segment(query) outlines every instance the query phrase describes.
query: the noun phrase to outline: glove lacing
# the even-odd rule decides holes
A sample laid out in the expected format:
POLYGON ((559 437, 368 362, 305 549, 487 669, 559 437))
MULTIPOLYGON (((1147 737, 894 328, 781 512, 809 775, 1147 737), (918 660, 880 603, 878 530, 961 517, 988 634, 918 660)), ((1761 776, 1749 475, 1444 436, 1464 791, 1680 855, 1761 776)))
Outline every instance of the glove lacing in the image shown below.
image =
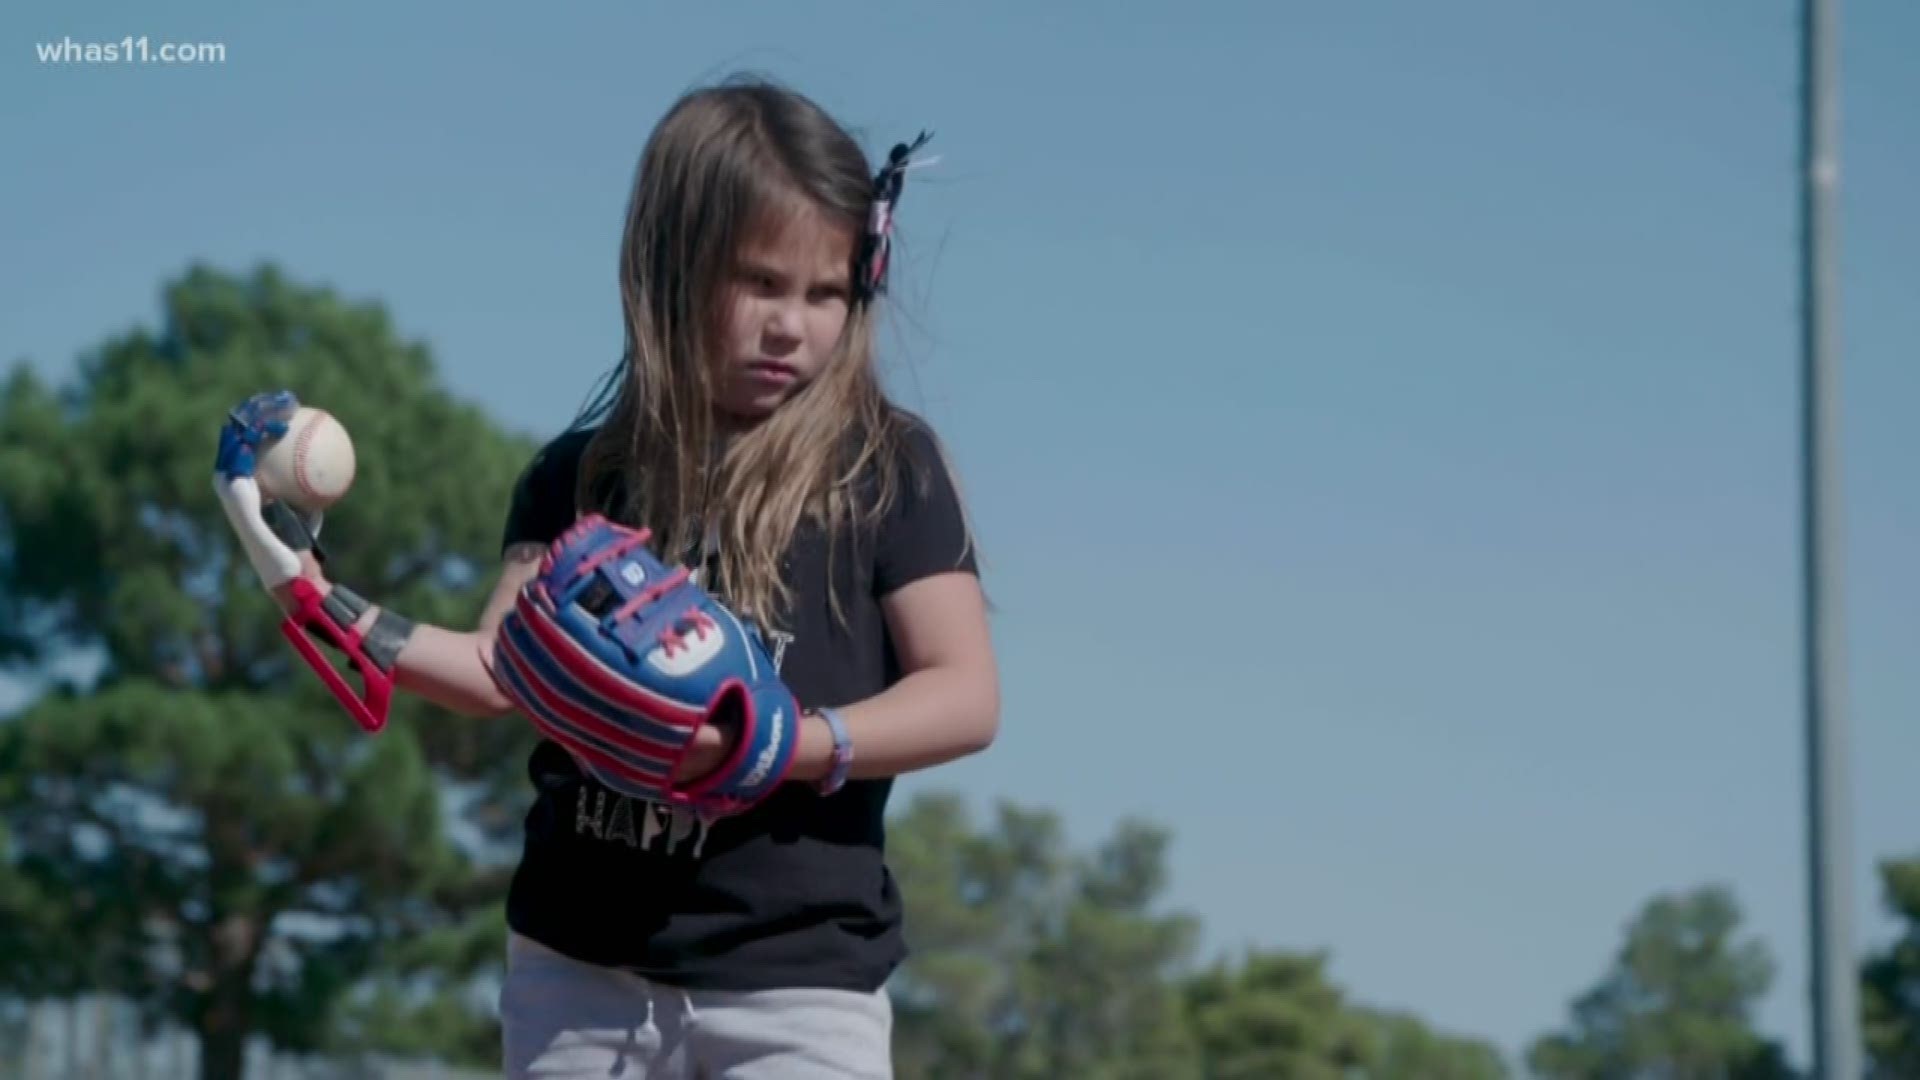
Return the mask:
MULTIPOLYGON (((716 622, 696 605, 689 605, 688 609, 672 623, 659 632, 657 639, 665 654, 670 658, 678 650, 686 649, 685 635, 690 632, 703 638, 709 630, 717 630, 716 622)), ((678 566, 668 576, 643 588, 617 608, 603 622, 604 627, 616 625, 637 611, 684 584, 690 578, 690 569, 678 566)), ((582 560, 572 574, 577 579, 589 575, 603 564, 647 542, 653 534, 649 528, 641 528, 614 544, 600 548, 582 560)))

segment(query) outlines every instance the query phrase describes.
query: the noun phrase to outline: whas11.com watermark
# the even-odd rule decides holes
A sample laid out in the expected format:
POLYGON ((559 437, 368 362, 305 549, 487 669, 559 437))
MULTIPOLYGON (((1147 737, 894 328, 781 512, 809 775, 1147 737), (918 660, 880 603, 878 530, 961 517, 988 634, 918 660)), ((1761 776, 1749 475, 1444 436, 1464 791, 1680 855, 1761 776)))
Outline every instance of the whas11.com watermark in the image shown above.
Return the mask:
POLYGON ((225 43, 157 41, 145 35, 130 35, 117 40, 82 41, 67 37, 59 41, 35 43, 36 54, 40 63, 85 65, 94 64, 218 64, 226 62, 227 52, 225 43))

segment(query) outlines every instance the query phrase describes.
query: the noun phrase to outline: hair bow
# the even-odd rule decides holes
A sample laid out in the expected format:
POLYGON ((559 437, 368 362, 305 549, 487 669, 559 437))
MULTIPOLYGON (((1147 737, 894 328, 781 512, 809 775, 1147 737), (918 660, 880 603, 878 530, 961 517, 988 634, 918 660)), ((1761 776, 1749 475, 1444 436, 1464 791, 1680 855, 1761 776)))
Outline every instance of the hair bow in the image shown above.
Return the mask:
POLYGON ((858 285, 863 297, 870 298, 885 293, 891 252, 894 212, 902 192, 906 172, 910 169, 933 164, 938 158, 917 160, 912 156, 931 139, 931 132, 922 131, 912 143, 899 143, 892 148, 885 163, 876 174, 873 184, 873 199, 857 271, 858 285))

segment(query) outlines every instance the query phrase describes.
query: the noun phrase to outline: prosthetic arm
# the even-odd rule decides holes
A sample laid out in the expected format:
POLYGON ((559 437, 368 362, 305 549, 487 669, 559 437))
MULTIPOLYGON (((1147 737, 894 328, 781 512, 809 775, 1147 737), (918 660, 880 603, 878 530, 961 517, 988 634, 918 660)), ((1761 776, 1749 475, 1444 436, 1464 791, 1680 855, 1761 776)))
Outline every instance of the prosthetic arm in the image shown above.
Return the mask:
POLYGON ((290 391, 257 394, 234 409, 221 429, 212 482, 224 512, 262 586, 283 605, 280 630, 364 731, 377 732, 385 727, 391 702, 395 659, 414 628, 407 619, 383 608, 364 634, 356 628, 369 603, 341 585, 323 588, 303 574, 303 551, 319 564, 326 557, 317 540, 324 515, 316 512, 304 515, 284 502, 265 497, 256 478, 257 459, 263 443, 282 437, 299 402, 290 391), (357 692, 321 652, 315 636, 342 653, 363 684, 357 692))

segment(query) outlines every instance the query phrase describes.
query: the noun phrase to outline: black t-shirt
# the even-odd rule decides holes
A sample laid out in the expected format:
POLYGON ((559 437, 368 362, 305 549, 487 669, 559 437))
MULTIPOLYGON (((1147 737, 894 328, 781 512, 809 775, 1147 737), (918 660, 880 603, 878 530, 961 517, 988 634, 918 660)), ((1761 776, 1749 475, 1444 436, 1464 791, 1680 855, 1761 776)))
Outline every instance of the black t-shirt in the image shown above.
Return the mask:
MULTIPOLYGON (((883 984, 904 956, 901 899, 883 859, 885 812, 892 780, 854 780, 827 798, 806 783, 789 782, 750 812, 705 824, 688 812, 618 795, 587 778, 562 747, 543 739, 528 762, 536 799, 525 820, 524 855, 511 883, 506 917, 511 928, 569 956, 689 988, 740 990, 821 986, 871 992, 883 984)), ((803 709, 850 704, 879 693, 901 676, 879 602, 888 592, 926 576, 952 570, 977 573, 958 498, 929 429, 909 413, 901 494, 889 516, 856 545, 835 544, 830 568, 825 536, 803 524, 784 562, 792 595, 788 625, 761 628, 775 663, 803 709), (843 623, 830 607, 829 587, 838 594, 843 623)), ((521 477, 513 497, 502 545, 553 541, 576 519, 575 477, 590 430, 571 430, 544 447, 521 477)))

